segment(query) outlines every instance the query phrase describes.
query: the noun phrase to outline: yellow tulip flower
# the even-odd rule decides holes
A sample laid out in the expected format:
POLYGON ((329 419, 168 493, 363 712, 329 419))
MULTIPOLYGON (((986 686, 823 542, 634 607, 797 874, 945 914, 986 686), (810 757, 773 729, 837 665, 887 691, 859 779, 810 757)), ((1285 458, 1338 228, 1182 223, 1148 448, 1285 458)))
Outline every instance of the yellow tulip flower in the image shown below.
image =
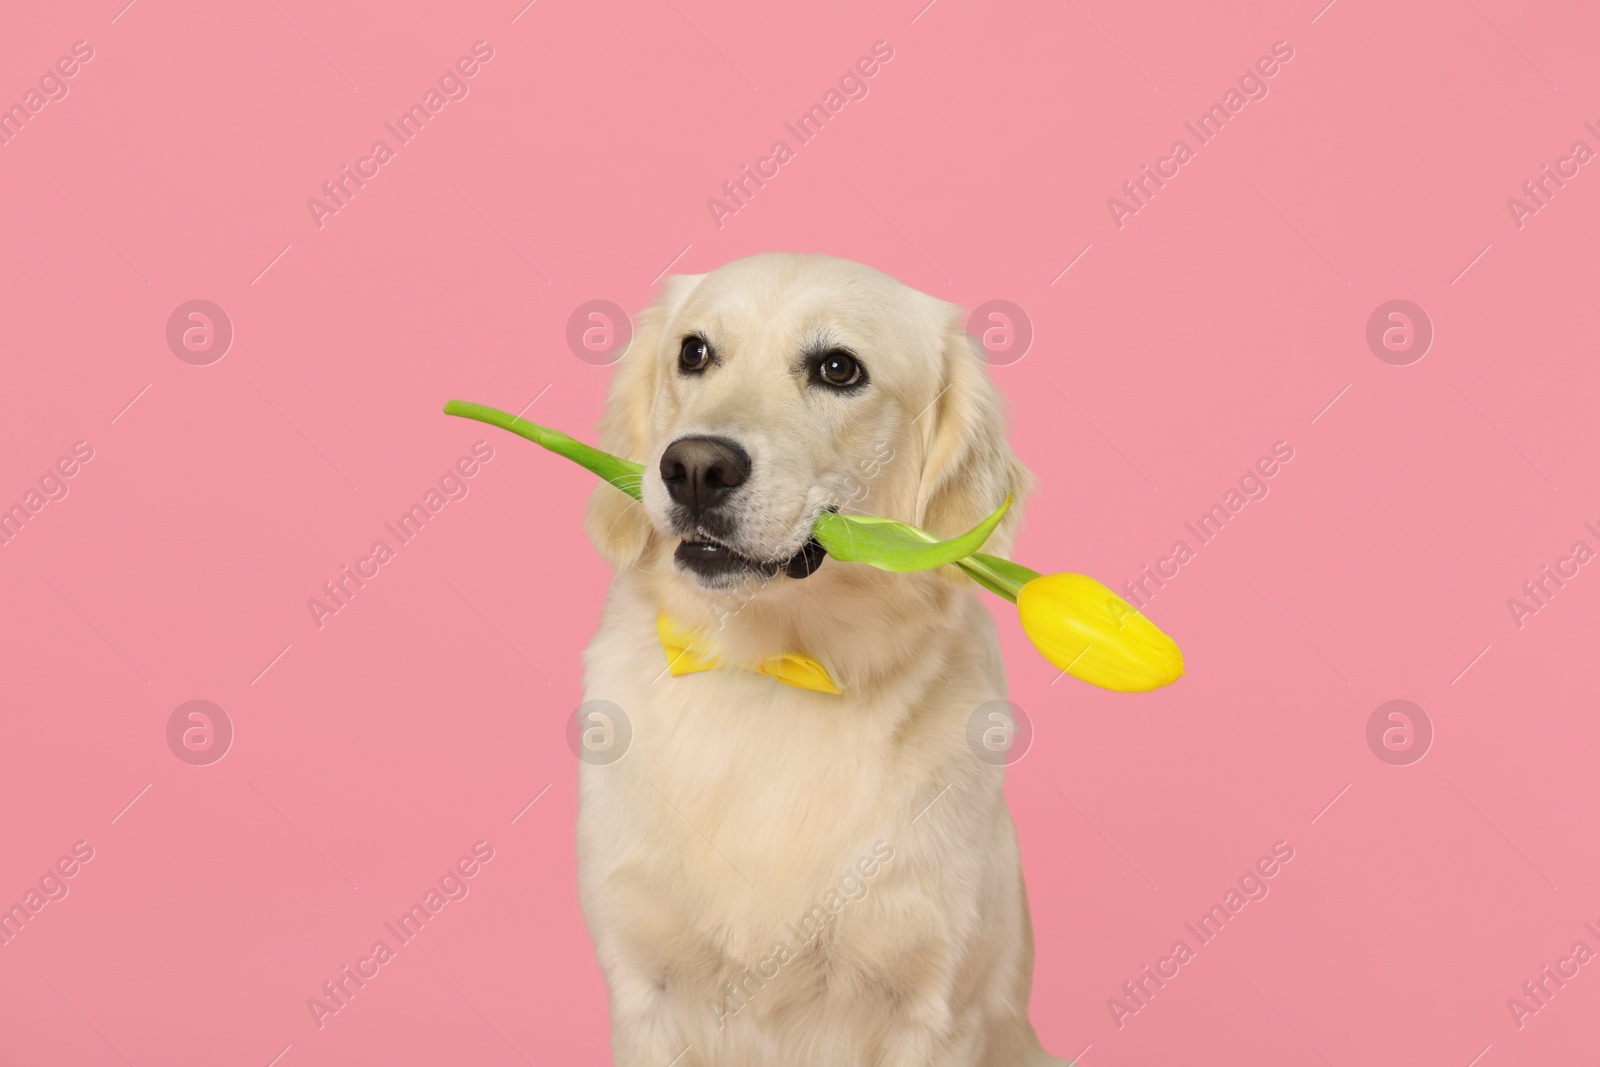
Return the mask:
POLYGON ((1022 629, 1047 660, 1076 678, 1107 689, 1125 692, 1147 691, 1170 684, 1183 675, 1183 656, 1176 643, 1130 604, 1100 582, 1081 574, 1061 573, 1035 577, 1018 590, 1017 603, 1022 629))

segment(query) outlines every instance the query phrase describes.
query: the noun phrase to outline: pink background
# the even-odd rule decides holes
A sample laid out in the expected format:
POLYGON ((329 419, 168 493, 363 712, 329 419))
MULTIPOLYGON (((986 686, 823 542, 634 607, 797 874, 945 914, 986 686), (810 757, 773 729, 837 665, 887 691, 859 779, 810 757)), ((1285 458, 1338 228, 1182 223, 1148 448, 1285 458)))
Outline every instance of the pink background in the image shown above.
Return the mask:
POLYGON ((1600 965, 1590 963, 1519 1030, 1505 1002, 1600 923, 1594 660, 1600 567, 1591 563, 1519 630, 1505 602, 1600 522, 1594 451, 1594 262, 1600 179, 1591 163, 1519 230, 1505 202, 1600 122, 1594 11, 1553 3, 1127 5, 1085 0, 1048 12, 953 1, 786 6, 647 0, 616 10, 549 0, 340 7, 297 0, 72 2, 19 6, 0 40, 0 102, 18 99, 80 38, 95 55, 1 152, 6 417, 0 427, 0 503, 10 506, 80 439, 95 455, 0 553, 5 773, 0 778, 0 903, 16 901, 78 840, 95 856, 0 954, 0 1063, 107 1064, 598 1063, 607 1061, 606 995, 577 906, 573 857, 575 761, 562 736, 608 573, 579 531, 588 476, 508 437, 439 414, 452 395, 499 405, 583 433, 597 420, 608 373, 568 351, 567 316, 592 298, 640 309, 665 271, 699 271, 762 249, 816 250, 861 260, 961 305, 1013 300, 1036 330, 1026 357, 993 373, 1012 403, 1015 442, 1041 481, 1016 556, 1038 568, 1082 570, 1117 586, 1159 557, 1279 439, 1295 458, 1149 605, 1187 652, 1189 676, 1152 696, 1112 695, 1057 676, 999 610, 1014 690, 1038 737, 1009 780, 1037 929, 1034 1018, 1048 1048, 1090 1064, 1552 1064, 1600 1045, 1600 965), (305 1003, 478 840, 495 849, 470 889, 319 1031, 305 1003), (496 455, 427 529, 319 631, 305 604, 482 437, 496 455), (495 50, 469 87, 319 230, 304 203, 480 39, 495 50), (1296 855, 1220 937, 1119 1029, 1106 1004, 1279 839, 1296 855), (1121 230, 1105 204, 1280 39, 1295 58, 1121 230), (716 227, 705 201, 752 163, 878 39, 895 57, 743 210, 716 227), (167 748, 167 719, 192 698, 220 704, 237 732, 225 760, 191 767, 167 748), (1397 297, 1421 305, 1437 335, 1421 362, 1393 367, 1367 348, 1368 315, 1397 297), (167 348, 168 316, 196 297, 222 306, 237 333, 225 359, 192 367, 167 348), (1424 708, 1437 736, 1420 763, 1387 765, 1366 744, 1372 710, 1397 697, 1424 708))

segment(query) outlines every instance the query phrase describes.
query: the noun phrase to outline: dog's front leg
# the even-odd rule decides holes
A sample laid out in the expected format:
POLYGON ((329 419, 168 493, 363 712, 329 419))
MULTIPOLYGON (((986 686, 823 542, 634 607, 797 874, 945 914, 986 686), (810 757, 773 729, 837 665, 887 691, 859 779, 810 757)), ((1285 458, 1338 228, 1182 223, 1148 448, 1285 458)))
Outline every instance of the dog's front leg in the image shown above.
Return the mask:
POLYGON ((981 1032, 975 1012, 953 1009, 942 988, 944 983, 926 972, 917 976, 915 965, 909 964, 893 973, 875 968, 865 971, 834 966, 828 976, 830 1030, 847 1046, 829 1051, 834 1058, 848 1057, 852 1062, 879 1067, 974 1067, 981 1062, 981 1032))
POLYGON ((652 989, 641 996, 614 993, 612 999, 612 1046, 614 1067, 695 1067, 704 1067, 705 1061, 694 1049, 692 1038, 684 1033, 684 1018, 667 1005, 645 1003, 659 997, 652 989))
POLYGON ((764 1061, 750 1042, 755 1038, 746 1016, 747 1000, 719 984, 721 972, 733 970, 717 950, 691 934, 680 913, 664 893, 630 893, 628 879, 616 878, 606 888, 608 922, 596 929, 597 948, 609 988, 615 1067, 756 1067, 764 1061))
MULTIPOLYGON (((697 994, 671 978, 659 979, 637 975, 626 980, 613 976, 612 1019, 614 1064, 618 1067, 755 1067, 767 1062, 761 1053, 757 1025, 738 1016, 743 1006, 737 997, 721 999, 697 994)), ((695 984, 702 994, 711 986, 695 984)))

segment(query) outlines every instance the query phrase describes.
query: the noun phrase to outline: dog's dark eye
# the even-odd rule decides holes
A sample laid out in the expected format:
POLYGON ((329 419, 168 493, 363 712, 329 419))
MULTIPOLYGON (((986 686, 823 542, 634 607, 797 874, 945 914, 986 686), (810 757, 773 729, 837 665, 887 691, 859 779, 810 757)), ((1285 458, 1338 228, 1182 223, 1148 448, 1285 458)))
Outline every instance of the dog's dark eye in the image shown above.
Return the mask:
POLYGON ((860 384, 864 378, 864 371, 860 363, 852 354, 839 350, 834 350, 824 354, 817 364, 815 374, 822 383, 838 388, 849 388, 860 384))
POLYGON ((689 336, 684 339, 681 346, 679 360, 680 370, 685 373, 697 374, 705 370, 711 360, 710 348, 705 340, 697 336, 689 336))

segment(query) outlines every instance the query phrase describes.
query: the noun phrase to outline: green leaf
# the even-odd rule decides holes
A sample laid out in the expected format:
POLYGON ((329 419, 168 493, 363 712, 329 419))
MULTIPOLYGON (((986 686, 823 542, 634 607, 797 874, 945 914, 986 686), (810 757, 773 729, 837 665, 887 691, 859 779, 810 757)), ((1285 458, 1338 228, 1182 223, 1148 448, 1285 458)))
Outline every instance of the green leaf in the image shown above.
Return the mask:
MULTIPOLYGON (((1039 572, 1000 557, 977 552, 952 561, 983 587, 1014 603, 1023 585, 1041 576, 1039 572)), ((906 524, 905 528, 926 543, 937 543, 936 535, 906 524)), ((856 522, 879 523, 894 521, 870 516, 854 516, 856 522)), ((997 514, 1003 514, 1010 502, 1010 497, 997 514)))
POLYGON ((943 542, 926 531, 896 520, 871 516, 851 516, 825 511, 815 522, 813 534, 829 555, 842 561, 862 562, 884 570, 900 573, 926 570, 957 562, 974 553, 987 539, 1002 519, 1010 504, 1009 496, 1005 503, 976 527, 964 534, 943 542))
POLYGON ((636 500, 641 499, 642 464, 620 458, 580 442, 561 432, 542 426, 495 408, 458 400, 450 400, 444 407, 445 414, 484 422, 512 432, 584 467, 636 500))

